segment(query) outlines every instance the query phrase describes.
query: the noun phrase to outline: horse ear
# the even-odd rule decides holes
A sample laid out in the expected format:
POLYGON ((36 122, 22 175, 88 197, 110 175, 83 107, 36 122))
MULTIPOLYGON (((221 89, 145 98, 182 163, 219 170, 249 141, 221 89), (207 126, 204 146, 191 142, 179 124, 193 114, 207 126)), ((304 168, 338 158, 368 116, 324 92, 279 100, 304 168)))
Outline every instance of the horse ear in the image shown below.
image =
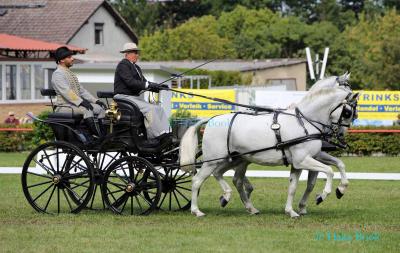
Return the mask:
POLYGON ((350 73, 346 72, 346 80, 349 80, 350 79, 351 71, 350 73))
POLYGON ((353 94, 352 94, 350 98, 350 101, 357 101, 360 95, 360 93, 358 92, 353 94))

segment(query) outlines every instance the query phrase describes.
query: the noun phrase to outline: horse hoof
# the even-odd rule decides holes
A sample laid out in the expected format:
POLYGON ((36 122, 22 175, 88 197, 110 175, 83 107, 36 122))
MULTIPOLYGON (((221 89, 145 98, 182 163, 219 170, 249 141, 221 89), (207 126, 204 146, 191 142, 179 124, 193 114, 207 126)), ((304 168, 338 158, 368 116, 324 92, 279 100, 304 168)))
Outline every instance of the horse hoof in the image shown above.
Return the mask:
POLYGON ((296 218, 300 217, 300 215, 294 211, 292 210, 290 211, 285 211, 286 214, 290 216, 290 218, 296 218))
POLYGON ((300 215, 306 215, 307 214, 307 210, 304 208, 305 209, 300 209, 299 212, 300 215))
POLYGON ((192 211, 191 213, 197 217, 204 217, 205 215, 206 214, 200 211, 195 211, 197 212, 192 211))
POLYGON ((344 194, 341 192, 340 191, 337 187, 336 190, 336 196, 339 200, 340 199, 342 198, 344 194))
POLYGON ((221 207, 225 207, 228 203, 228 202, 222 195, 220 198, 220 203, 221 207))
POLYGON ((322 196, 318 195, 320 196, 317 196, 316 201, 316 205, 318 205, 323 202, 323 200, 322 196))
POLYGON ((249 210, 250 215, 256 215, 260 214, 260 211, 254 208, 254 209, 249 210))

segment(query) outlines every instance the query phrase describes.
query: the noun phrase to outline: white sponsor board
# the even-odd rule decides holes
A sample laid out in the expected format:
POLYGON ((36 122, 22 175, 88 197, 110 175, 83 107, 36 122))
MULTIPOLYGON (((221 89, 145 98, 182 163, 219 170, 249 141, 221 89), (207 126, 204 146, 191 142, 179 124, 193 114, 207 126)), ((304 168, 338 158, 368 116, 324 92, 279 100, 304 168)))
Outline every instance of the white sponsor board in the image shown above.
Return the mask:
POLYGON ((255 94, 255 104, 261 106, 266 106, 276 108, 286 108, 293 103, 297 103, 298 102, 304 97, 307 92, 305 91, 273 91, 257 90, 255 94))

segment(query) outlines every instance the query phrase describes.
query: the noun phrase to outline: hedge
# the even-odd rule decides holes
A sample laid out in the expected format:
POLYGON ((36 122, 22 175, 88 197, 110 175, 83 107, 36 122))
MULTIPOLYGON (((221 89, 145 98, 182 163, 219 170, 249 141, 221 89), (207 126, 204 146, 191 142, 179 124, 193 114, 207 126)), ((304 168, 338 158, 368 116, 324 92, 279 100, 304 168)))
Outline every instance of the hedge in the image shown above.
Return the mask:
MULTIPOLYGON (((30 150, 34 147, 32 141, 31 143, 34 133, 33 131, 0 131, 0 152, 12 152, 30 150)), ((0 128, 27 128, 32 129, 34 125, 30 124, 22 124, 17 126, 8 124, 0 124, 0 128)))
MULTIPOLYGON (((382 153, 388 155, 400 155, 400 133, 352 133, 350 134, 346 134, 345 138, 350 147, 343 153, 351 154, 362 155, 370 155, 376 153, 382 153)), ((393 126, 389 127, 351 127, 355 130, 357 129, 386 130, 399 130, 400 128, 399 126, 393 126)))
MULTIPOLYGON (((333 154, 338 155, 342 154, 369 155, 376 153, 381 153, 393 156, 400 155, 400 133, 353 133, 349 134, 346 134, 345 138, 350 147, 342 152, 336 152, 333 154)), ((17 126, 7 125, 0 125, 1 128, 32 128, 35 130, 31 132, 16 132, 0 131, 0 152, 14 152, 26 150, 30 150, 42 143, 54 139, 52 130, 46 125, 36 121, 34 124, 21 125, 17 126)), ((193 115, 187 115, 183 112, 180 112, 170 119, 172 124, 179 118, 191 119, 193 115)), ((392 126, 390 127, 354 127, 351 129, 384 129, 388 130, 392 129, 396 129, 400 130, 400 126, 392 126)), ((40 118, 46 118, 49 112, 45 112, 38 116, 40 118)))

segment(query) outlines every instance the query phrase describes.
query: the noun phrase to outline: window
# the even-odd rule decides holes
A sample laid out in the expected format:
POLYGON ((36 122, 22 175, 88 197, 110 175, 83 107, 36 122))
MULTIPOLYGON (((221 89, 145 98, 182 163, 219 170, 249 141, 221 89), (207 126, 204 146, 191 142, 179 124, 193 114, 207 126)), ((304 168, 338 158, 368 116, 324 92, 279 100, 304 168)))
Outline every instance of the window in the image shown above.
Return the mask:
POLYGON ((40 92, 41 89, 45 88, 44 70, 41 65, 34 65, 34 73, 35 87, 34 98, 37 99, 43 99, 43 98, 40 92))
POLYGON ((95 23, 95 45, 103 45, 104 43, 103 26, 105 25, 102 23, 95 23))
POLYGON ((15 100, 16 98, 16 65, 6 65, 6 83, 5 81, 6 87, 6 99, 11 100, 15 100))
POLYGON ((20 75, 21 93, 21 99, 31 99, 31 66, 29 65, 20 65, 20 75))

